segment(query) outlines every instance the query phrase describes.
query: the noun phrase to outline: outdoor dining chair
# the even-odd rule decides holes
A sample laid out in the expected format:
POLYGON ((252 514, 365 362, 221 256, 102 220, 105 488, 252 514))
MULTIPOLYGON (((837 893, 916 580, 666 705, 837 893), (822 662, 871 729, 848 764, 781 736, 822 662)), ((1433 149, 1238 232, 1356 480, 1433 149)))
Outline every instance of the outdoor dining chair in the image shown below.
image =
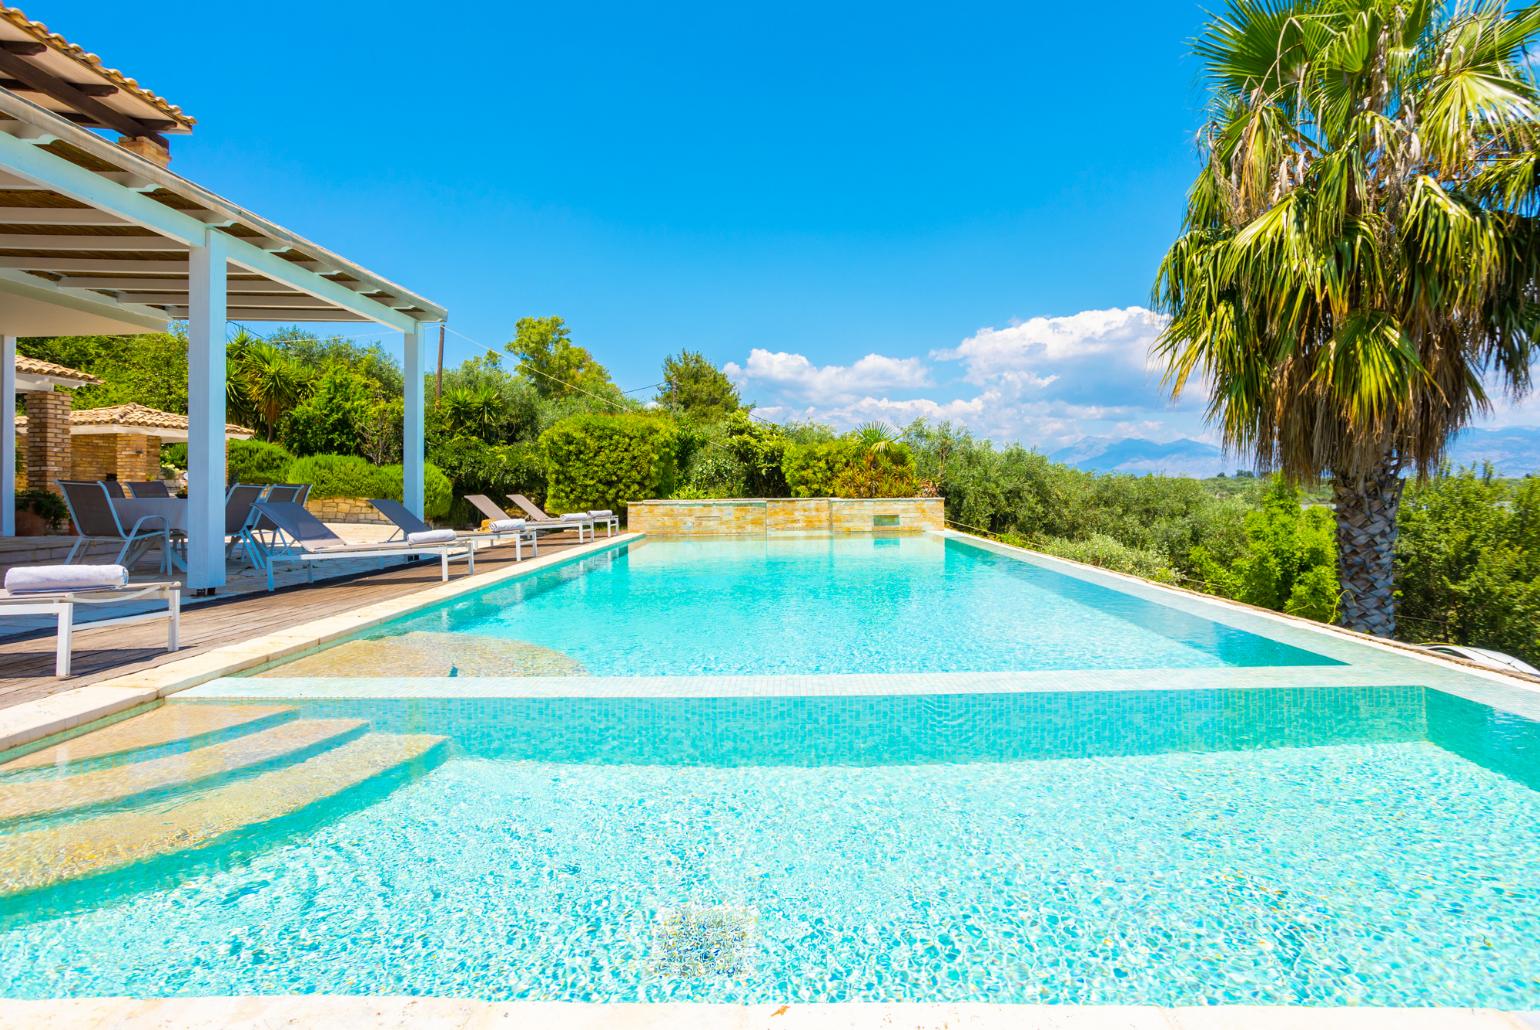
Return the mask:
POLYGON ((143 482, 129 482, 127 486, 129 493, 135 498, 170 498, 172 494, 164 481, 154 480, 143 482))
POLYGON ((157 515, 143 515, 129 527, 125 528, 113 505, 108 481, 59 481, 68 508, 78 536, 66 559, 66 564, 72 564, 80 551, 93 539, 121 540, 122 546, 113 564, 130 567, 147 547, 159 542, 162 549, 161 572, 169 572, 171 559, 171 539, 169 525, 164 517, 157 515))

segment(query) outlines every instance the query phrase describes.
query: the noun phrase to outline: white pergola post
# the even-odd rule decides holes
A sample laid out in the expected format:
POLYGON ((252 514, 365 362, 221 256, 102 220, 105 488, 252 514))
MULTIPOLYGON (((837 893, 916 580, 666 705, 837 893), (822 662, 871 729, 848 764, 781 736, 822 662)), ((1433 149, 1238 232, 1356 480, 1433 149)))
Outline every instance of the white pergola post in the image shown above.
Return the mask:
POLYGON ((403 365, 404 387, 403 446, 403 505, 420 518, 424 517, 425 411, 424 369, 423 364, 424 323, 414 323, 411 329, 403 332, 404 356, 403 365))
POLYGON ((205 231, 203 245, 189 249, 188 388, 188 565, 186 586, 196 592, 211 592, 226 582, 224 538, 224 501, 226 490, 226 340, 228 244, 226 235, 212 229, 205 231))
POLYGON ((16 380, 16 337, 11 335, 0 336, 0 537, 15 536, 15 497, 14 484, 16 471, 15 424, 16 380))

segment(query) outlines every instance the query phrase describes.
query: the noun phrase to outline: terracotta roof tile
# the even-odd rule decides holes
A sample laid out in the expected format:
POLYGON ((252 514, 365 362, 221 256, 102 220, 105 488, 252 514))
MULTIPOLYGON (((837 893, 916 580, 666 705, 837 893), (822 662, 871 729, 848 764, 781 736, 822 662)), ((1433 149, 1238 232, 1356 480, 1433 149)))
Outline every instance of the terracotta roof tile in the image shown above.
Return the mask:
MULTIPOLYGON (((161 429, 185 432, 189 427, 189 416, 156 410, 135 402, 121 405, 71 411, 71 424, 82 426, 110 426, 121 427, 127 430, 142 429, 161 429)), ((226 435, 251 437, 254 433, 251 429, 235 424, 226 424, 226 435)), ((16 418, 16 428, 25 429, 27 422, 25 415, 16 418)))
POLYGON ((69 41, 57 33, 50 32, 44 24, 30 19, 20 9, 0 4, 0 16, 48 47, 76 61, 87 65, 114 85, 156 108, 170 119, 190 128, 196 121, 166 99, 140 86, 138 82, 117 70, 105 66, 100 57, 69 41))
POLYGON ((100 385, 103 381, 88 373, 47 361, 18 354, 15 360, 15 367, 18 373, 47 376, 55 378, 76 380, 85 385, 100 385))

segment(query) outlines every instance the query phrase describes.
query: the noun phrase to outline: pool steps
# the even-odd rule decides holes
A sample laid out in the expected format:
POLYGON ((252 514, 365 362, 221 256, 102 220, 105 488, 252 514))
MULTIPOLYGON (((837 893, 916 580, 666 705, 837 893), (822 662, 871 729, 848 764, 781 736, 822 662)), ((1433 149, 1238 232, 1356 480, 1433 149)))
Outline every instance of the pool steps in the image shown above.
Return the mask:
POLYGON ((374 781, 429 768, 447 752, 448 738, 434 735, 373 733, 363 719, 295 719, 293 709, 270 706, 213 706, 174 703, 6 764, 0 772, 12 771, 19 764, 55 772, 52 778, 0 776, 0 898, 26 894, 144 862, 228 842, 374 781), (176 727, 192 733, 187 739, 174 736, 176 727))
POLYGON ((187 750, 221 738, 233 732, 248 731, 292 718, 296 711, 290 706, 258 705, 167 704, 0 764, 0 783, 23 774, 57 771, 65 767, 78 771, 139 756, 151 749, 187 750))
POLYGON ((0 785, 0 830, 12 821, 66 813, 189 789, 214 780, 223 779, 302 759, 363 734, 369 723, 359 719, 291 720, 186 752, 53 778, 0 785))

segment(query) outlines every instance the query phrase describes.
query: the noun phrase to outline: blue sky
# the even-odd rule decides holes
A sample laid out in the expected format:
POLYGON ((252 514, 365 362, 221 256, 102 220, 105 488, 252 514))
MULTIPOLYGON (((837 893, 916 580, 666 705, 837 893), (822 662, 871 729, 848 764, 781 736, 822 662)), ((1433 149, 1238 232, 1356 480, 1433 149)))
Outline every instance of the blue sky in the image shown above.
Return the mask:
MULTIPOLYGON (((1097 4, 578 4, 164 4, 152 20, 139 7, 103 0, 35 0, 26 10, 199 118, 196 133, 173 144, 174 169, 450 308, 450 361, 507 341, 519 316, 560 314, 626 390, 655 384, 665 354, 689 347, 726 366, 765 413, 854 423, 929 414, 1048 450, 1083 436, 1202 436, 1198 397, 1173 408, 1143 366, 1156 323, 1144 310, 1155 266, 1176 229, 1196 158, 1192 140, 1202 108, 1198 67, 1185 53, 1203 10, 1187 0, 1110 0, 1097 4)), ((1540 422, 1515 409, 1504 421, 1540 422)))

